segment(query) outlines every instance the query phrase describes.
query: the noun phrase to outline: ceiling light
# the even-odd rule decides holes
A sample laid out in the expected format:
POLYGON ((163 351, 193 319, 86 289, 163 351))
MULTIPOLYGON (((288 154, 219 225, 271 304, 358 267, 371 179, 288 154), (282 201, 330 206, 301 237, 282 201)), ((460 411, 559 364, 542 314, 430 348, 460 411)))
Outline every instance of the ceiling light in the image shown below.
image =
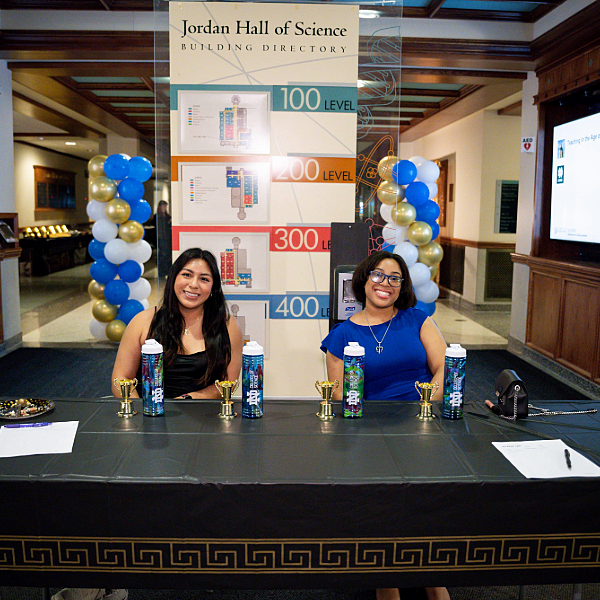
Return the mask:
POLYGON ((39 140, 44 140, 44 137, 39 137, 39 140))
POLYGON ((66 144, 64 145, 75 146, 76 144, 76 142, 72 142, 68 141, 64 143, 66 144))
POLYGON ((368 19, 377 18, 381 17, 379 11, 367 9, 360 9, 359 12, 359 18, 363 18, 368 19))

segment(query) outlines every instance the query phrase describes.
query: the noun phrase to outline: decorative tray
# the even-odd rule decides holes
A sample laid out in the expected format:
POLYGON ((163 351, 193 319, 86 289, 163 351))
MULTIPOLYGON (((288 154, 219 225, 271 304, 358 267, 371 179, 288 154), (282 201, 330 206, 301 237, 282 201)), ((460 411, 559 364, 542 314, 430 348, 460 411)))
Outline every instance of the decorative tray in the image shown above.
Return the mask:
POLYGON ((0 402, 0 419, 14 421, 29 419, 51 412, 55 407, 54 401, 30 398, 22 398, 18 399, 0 402))

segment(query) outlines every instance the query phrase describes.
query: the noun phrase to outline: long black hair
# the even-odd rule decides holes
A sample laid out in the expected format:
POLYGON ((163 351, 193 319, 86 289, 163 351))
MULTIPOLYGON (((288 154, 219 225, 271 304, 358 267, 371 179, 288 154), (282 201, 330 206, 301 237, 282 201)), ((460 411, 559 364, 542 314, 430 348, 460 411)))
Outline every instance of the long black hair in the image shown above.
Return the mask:
POLYGON ((417 302, 408 268, 402 257, 397 254, 386 251, 376 251, 366 258, 359 264, 354 272, 352 280, 352 287, 355 298, 364 305, 366 302, 365 285, 371 273, 382 260, 391 259, 397 262, 400 268, 401 276, 403 280, 401 285, 399 297, 393 305, 400 310, 414 307, 417 302))
POLYGON ((173 365, 177 355, 184 352, 182 338, 185 327, 185 320, 180 310, 180 305, 174 290, 175 279, 189 261, 196 259, 203 259, 209 266, 213 281, 211 294, 203 305, 202 331, 205 342, 208 363, 206 372, 197 385, 204 387, 226 376, 228 365, 231 359, 231 344, 227 327, 229 318, 229 312, 222 289, 220 274, 215 257, 211 252, 197 248, 191 248, 183 252, 172 265, 169 271, 161 304, 154 316, 149 329, 148 338, 154 337, 163 345, 164 353, 163 358, 165 366, 173 365))

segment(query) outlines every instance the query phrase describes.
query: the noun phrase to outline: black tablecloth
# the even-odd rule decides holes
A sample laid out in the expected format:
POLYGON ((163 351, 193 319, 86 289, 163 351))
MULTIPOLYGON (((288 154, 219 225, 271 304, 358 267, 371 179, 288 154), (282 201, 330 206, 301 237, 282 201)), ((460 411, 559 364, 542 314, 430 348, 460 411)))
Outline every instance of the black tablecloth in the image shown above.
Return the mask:
MULTIPOLYGON (((474 405, 462 420, 418 421, 418 404, 367 403, 363 419, 322 422, 315 416, 318 399, 302 401, 266 401, 263 419, 219 420, 217 402, 167 402, 165 417, 118 418, 116 400, 58 400, 49 421, 80 421, 72 454, 0 458, 0 500, 4 516, 0 529, 0 576, 6 585, 55 585, 117 587, 215 587, 261 588, 508 584, 600 580, 600 478, 526 479, 491 444, 496 441, 560 438, 600 465, 600 418, 598 414, 549 417, 509 423, 474 405)), ((598 407, 598 402, 546 403, 551 408, 598 407)))

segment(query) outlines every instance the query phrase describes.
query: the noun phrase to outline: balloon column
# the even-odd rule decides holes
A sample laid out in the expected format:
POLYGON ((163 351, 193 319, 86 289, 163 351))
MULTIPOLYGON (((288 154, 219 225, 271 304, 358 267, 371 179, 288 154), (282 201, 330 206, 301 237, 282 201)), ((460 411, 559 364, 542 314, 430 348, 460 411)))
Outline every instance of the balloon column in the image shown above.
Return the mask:
POLYGON ((109 156, 97 155, 89 161, 88 168, 90 176, 89 191, 90 200, 87 206, 87 214, 94 223, 92 227, 93 238, 88 247, 89 253, 94 260, 90 268, 91 280, 87 290, 94 301, 92 309, 93 318, 90 324, 90 331, 96 339, 119 342, 129 321, 139 312, 148 307, 148 299, 151 289, 149 281, 141 276, 144 270, 143 264, 151 258, 152 250, 150 244, 144 240, 144 228, 142 224, 148 220, 152 211, 148 202, 142 199, 144 192, 144 183, 152 175, 152 165, 145 157, 131 157, 124 154, 114 154, 109 156))
POLYGON ((431 316, 435 311, 435 302, 439 294, 439 288, 433 280, 437 274, 439 262, 443 259, 443 249, 435 240, 439 234, 439 226, 437 222, 440 212, 438 204, 431 199, 437 197, 437 180, 440 173, 439 167, 433 162, 417 156, 413 157, 409 160, 402 160, 394 156, 387 156, 379 162, 378 173, 382 180, 377 189, 377 195, 382 204, 379 213, 386 222, 382 232, 383 238, 382 249, 387 249, 400 255, 408 266, 417 299, 417 306, 431 316))

